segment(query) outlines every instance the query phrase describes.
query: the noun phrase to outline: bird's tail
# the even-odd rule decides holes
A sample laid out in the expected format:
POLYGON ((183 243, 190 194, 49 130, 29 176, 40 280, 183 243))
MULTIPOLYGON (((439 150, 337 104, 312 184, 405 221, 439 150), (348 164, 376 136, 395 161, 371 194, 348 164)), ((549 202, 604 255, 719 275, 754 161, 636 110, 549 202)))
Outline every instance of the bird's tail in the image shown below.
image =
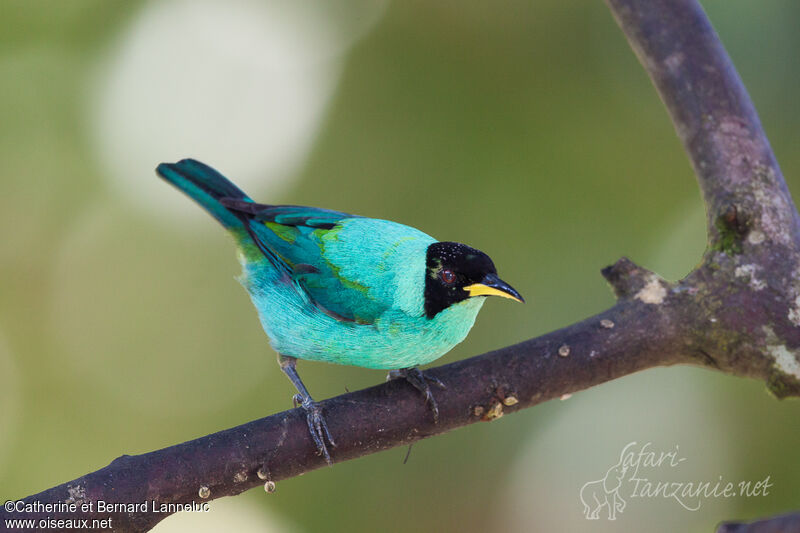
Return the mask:
POLYGON ((233 230, 242 229, 244 225, 243 221, 232 211, 227 208, 220 200, 224 198, 249 202, 253 202, 244 192, 214 169, 194 159, 184 159, 176 163, 163 163, 157 166, 156 172, 163 178, 195 201, 228 229, 233 230))

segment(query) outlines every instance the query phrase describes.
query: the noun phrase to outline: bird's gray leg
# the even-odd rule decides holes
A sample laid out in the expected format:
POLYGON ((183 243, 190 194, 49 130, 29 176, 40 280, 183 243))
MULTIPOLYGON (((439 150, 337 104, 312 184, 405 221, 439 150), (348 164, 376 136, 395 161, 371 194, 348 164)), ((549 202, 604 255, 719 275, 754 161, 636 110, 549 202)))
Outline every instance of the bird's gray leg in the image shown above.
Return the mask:
POLYGON ((387 380, 403 378, 413 386, 425 396, 425 401, 430 407, 433 414, 434 422, 438 424, 438 416, 439 414, 438 405, 433 395, 429 382, 442 389, 446 389, 446 386, 439 379, 424 373, 416 367, 402 369, 390 370, 387 376, 387 380))
POLYGON ((325 438, 333 448, 336 445, 331 436, 325 420, 322 415, 322 410, 318 403, 314 402, 305 386, 299 376, 296 369, 296 358, 279 354, 278 359, 281 369, 285 373, 295 386, 298 392, 293 398, 294 407, 300 406, 305 410, 306 414, 309 431, 316 446, 319 454, 323 456, 328 464, 332 464, 331 458, 325 443, 325 438))

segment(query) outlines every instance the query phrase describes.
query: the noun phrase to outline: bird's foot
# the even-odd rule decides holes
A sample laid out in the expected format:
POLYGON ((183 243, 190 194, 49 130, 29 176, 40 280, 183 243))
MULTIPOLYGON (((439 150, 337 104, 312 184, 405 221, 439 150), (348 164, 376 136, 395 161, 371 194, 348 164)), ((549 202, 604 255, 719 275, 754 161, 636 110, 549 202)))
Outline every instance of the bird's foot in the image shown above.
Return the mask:
POLYGON ((437 403, 434 397, 429 383, 430 383, 442 389, 446 389, 446 385, 437 378, 423 372, 414 366, 413 368, 390 370, 387 376, 387 380, 403 378, 424 395, 426 403, 430 407, 434 419, 434 423, 438 423, 439 412, 437 403))
POLYGON ((322 409, 320 405, 312 400, 310 396, 304 396, 300 394, 296 394, 293 398, 294 407, 300 406, 305 410, 309 432, 317 448, 318 454, 325 458, 328 465, 332 465, 332 461, 327 447, 324 440, 327 440, 331 447, 337 447, 331 435, 326 422, 322 414, 322 409))

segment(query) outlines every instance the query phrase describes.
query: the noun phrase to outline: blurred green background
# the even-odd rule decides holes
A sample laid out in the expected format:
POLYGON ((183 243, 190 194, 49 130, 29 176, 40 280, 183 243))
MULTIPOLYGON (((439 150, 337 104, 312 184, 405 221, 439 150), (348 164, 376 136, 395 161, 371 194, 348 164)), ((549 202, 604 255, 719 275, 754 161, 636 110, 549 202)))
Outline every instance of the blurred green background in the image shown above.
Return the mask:
MULTIPOLYGON (((280 372, 245 292, 232 280, 239 270, 230 241, 214 221, 154 175, 156 163, 192 156, 214 165, 262 202, 315 205, 408 223, 443 240, 461 240, 488 252, 529 304, 488 303, 468 339, 440 361, 448 362, 535 336, 598 312, 614 301, 598 270, 625 255, 673 280, 684 276, 699 259, 705 246, 703 206, 686 157, 656 94, 603 3, 556 0, 476 2, 367 1, 291 2, 165 0, 160 2, 3 0, 0 14, 0 499, 19 498, 98 469, 119 455, 148 452, 289 408, 293 387, 280 372)), ((273 496, 259 490, 212 502, 212 513, 169 517, 158 531, 643 531, 711 531, 719 520, 775 514, 797 508, 800 491, 800 403, 770 398, 762 384, 690 367, 647 371, 486 424, 478 424, 416 445, 406 466, 402 448, 281 482, 273 496), (648 478, 687 482, 772 479, 767 497, 708 499, 694 512, 671 499, 631 499, 615 522, 585 520, 578 494, 583 483, 601 478, 631 440, 665 452, 680 447, 680 467, 649 471, 648 478)), ((704 3, 755 102, 792 191, 800 191, 799 33, 800 4, 791 0, 717 0, 704 3)), ((319 399, 381 382, 382 372, 301 362, 303 379, 319 399)))

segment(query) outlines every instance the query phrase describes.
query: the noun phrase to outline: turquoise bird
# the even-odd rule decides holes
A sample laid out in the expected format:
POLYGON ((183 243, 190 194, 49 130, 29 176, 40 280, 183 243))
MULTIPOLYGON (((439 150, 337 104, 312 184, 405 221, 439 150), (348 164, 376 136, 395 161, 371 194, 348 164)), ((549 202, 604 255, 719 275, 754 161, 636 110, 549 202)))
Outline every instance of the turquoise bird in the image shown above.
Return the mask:
POLYGON ((389 378, 403 378, 424 394, 436 421, 439 412, 428 381, 443 387, 440 381, 423 374, 417 367, 432 362, 461 342, 471 329, 486 296, 495 295, 523 302, 519 293, 499 278, 492 260, 483 252, 457 242, 440 242, 419 230, 391 221, 373 219, 314 207, 258 204, 213 168, 190 158, 173 164, 161 163, 156 172, 195 201, 221 223, 235 238, 243 271, 239 280, 248 292, 283 369, 298 391, 293 400, 305 410, 310 433, 319 452, 329 464, 331 460, 325 441, 335 446, 319 405, 312 398, 295 370, 297 359, 390 370, 389 378))

